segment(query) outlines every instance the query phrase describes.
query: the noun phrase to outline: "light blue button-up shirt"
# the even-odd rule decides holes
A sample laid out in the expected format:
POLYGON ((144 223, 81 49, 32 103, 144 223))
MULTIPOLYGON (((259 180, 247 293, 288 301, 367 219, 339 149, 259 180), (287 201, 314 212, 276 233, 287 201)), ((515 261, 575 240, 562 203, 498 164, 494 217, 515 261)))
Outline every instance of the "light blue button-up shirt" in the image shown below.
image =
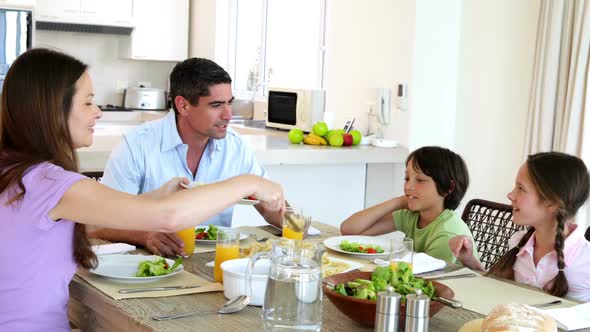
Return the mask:
MULTIPOLYGON (((111 154, 104 171, 102 183, 114 189, 133 194, 139 194, 157 189, 174 177, 183 176, 193 181, 208 183, 220 181, 242 174, 251 174, 266 176, 266 171, 256 160, 254 154, 235 131, 229 127, 225 139, 210 139, 201 158, 195 178, 188 167, 187 158, 188 145, 183 143, 177 130, 174 111, 170 111, 164 118, 142 124, 123 136, 123 140, 111 154)), ((225 226, 231 226, 233 207, 230 207, 203 223, 225 226)))

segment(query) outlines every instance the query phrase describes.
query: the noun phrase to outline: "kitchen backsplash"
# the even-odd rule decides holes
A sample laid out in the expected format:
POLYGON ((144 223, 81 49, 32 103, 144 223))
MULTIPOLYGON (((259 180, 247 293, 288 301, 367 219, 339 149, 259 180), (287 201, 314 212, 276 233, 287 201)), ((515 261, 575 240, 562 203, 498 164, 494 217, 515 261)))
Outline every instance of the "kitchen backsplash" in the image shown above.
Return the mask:
POLYGON ((129 86, 138 86, 138 82, 149 82, 153 88, 167 89, 168 76, 176 62, 127 60, 119 57, 119 40, 128 36, 100 34, 80 33, 36 30, 34 47, 46 47, 56 49, 72 55, 89 65, 89 70, 93 80, 95 95, 95 102, 100 105, 110 104, 115 105, 122 105, 125 84, 129 86))

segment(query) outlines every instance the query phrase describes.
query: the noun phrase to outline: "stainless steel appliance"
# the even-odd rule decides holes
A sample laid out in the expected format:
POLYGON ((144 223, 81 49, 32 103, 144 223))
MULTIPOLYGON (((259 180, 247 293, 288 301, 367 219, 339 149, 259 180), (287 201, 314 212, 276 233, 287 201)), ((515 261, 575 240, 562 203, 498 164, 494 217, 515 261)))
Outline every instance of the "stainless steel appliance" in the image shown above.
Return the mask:
POLYGON ((124 97, 124 107, 128 109, 137 110, 166 110, 166 94, 164 89, 151 88, 139 87, 134 87, 126 89, 124 97))

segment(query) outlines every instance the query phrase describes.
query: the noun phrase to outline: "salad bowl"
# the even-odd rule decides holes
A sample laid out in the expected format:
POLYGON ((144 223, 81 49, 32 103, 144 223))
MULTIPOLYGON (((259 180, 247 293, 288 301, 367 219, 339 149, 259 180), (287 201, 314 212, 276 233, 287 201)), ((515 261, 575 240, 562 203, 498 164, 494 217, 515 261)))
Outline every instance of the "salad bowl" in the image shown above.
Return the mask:
MULTIPOLYGON (((371 272, 366 272, 352 271, 333 275, 324 279, 323 288, 323 292, 331 301, 338 310, 348 317, 362 325, 369 326, 373 326, 375 322, 376 310, 376 300, 365 300, 343 295, 333 290, 327 285, 335 285, 359 279, 371 280, 371 272)), ((454 299, 454 292, 448 287, 433 280, 432 283, 435 288, 435 296, 450 299, 454 299)), ((430 317, 434 316, 437 312, 441 310, 444 305, 431 299, 430 303, 429 312, 430 317)), ((404 326, 405 322, 405 303, 401 303, 400 309, 399 326, 404 326)))

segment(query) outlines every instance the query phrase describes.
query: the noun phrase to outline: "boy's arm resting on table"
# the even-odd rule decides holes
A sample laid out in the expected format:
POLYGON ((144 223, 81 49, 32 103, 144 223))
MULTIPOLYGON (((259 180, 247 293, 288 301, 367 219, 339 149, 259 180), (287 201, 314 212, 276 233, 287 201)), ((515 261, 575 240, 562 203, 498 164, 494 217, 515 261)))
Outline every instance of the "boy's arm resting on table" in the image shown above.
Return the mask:
POLYGON ((391 232, 396 230, 392 213, 397 210, 403 209, 407 208, 407 200, 406 196, 399 196, 364 210, 357 212, 344 221, 341 225, 340 230, 343 235, 377 235, 391 232))

